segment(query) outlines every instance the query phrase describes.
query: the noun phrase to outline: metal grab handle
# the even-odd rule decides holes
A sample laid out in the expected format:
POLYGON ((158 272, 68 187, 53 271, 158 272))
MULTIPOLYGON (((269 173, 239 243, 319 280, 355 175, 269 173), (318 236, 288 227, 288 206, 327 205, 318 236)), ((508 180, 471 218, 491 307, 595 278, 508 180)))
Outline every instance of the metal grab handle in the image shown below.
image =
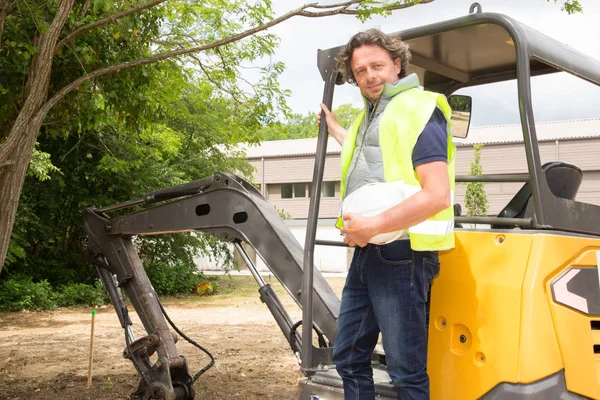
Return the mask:
MULTIPOLYGON (((313 295, 314 273, 313 268, 314 254, 320 197, 326 155, 328 136, 328 130, 324 111, 321 111, 321 116, 313 176, 313 181, 311 199, 307 223, 307 227, 304 250, 302 292, 303 296, 302 309, 303 313, 302 336, 303 343, 301 361, 302 359, 302 369, 307 373, 314 368, 312 357, 313 295)), ((332 108, 333 94, 338 74, 334 69, 331 69, 325 85, 323 96, 323 103, 330 109, 332 108)))
POLYGON ((482 6, 477 2, 476 2, 472 4, 471 5, 469 9, 469 14, 471 14, 475 12, 475 9, 477 9, 476 13, 482 13, 482 6))

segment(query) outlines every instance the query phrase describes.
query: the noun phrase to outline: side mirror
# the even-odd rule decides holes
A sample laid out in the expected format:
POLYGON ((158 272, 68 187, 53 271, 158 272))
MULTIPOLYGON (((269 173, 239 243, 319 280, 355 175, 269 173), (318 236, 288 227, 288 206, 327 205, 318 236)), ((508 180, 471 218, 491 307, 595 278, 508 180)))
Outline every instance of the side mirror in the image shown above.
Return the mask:
POLYGON ((450 119, 453 125, 453 137, 462 138, 467 138, 471 117, 472 98, 470 96, 462 95, 452 95, 447 99, 452 110, 451 118, 450 119))

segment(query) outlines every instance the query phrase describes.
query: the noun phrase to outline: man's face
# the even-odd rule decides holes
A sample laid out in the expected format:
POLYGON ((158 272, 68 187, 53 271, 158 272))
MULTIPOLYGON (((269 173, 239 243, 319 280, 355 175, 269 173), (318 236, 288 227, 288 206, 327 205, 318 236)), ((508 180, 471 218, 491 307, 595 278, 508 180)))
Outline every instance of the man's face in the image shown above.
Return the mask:
POLYGON ((378 45, 365 45, 354 49, 351 60, 351 67, 355 80, 363 95, 374 104, 381 93, 385 83, 394 83, 399 80, 398 75, 401 69, 400 58, 393 60, 387 51, 378 45))

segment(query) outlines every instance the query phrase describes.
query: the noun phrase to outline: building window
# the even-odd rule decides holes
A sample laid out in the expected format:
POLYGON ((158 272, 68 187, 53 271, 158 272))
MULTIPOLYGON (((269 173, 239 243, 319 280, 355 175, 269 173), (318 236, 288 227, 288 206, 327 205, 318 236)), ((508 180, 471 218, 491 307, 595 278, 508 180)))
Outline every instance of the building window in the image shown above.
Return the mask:
MULTIPOLYGON (((322 197, 328 198, 332 198, 335 197, 335 182, 324 182, 323 181, 321 190, 322 194, 322 197)), ((312 185, 312 183, 308 183, 308 197, 311 197, 312 185)))
POLYGON ((281 198, 284 199, 288 199, 293 198, 293 191, 292 184, 290 183, 284 183, 282 184, 281 185, 281 198))
POLYGON ((335 182, 323 182, 322 189, 322 197, 325 198, 330 198, 335 197, 335 182))
MULTIPOLYGON (((281 193, 281 199, 304 198, 311 197, 312 183, 283 183, 279 185, 281 193)), ((321 189, 321 197, 326 198, 335 198, 335 188, 336 182, 331 181, 329 182, 323 182, 321 189)), ((267 185, 267 190, 268 194, 271 193, 268 187, 273 185, 267 185)))
POLYGON ((294 197, 297 198, 302 198, 306 197, 306 184, 304 183, 298 183, 294 184, 294 197))

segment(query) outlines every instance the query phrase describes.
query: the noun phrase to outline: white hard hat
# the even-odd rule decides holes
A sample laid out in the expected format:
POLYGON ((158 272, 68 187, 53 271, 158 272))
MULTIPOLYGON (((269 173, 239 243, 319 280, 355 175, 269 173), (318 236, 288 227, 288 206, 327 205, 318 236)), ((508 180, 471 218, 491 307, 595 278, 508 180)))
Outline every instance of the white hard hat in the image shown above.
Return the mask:
MULTIPOLYGON (((397 181, 393 182, 384 182, 367 184, 354 191, 345 197, 341 205, 341 214, 353 213, 363 216, 375 216, 396 205, 405 200, 406 196, 403 181, 397 181)), ((387 244, 401 237, 404 232, 404 229, 397 231, 382 233, 370 238, 369 243, 376 244, 387 244)))

